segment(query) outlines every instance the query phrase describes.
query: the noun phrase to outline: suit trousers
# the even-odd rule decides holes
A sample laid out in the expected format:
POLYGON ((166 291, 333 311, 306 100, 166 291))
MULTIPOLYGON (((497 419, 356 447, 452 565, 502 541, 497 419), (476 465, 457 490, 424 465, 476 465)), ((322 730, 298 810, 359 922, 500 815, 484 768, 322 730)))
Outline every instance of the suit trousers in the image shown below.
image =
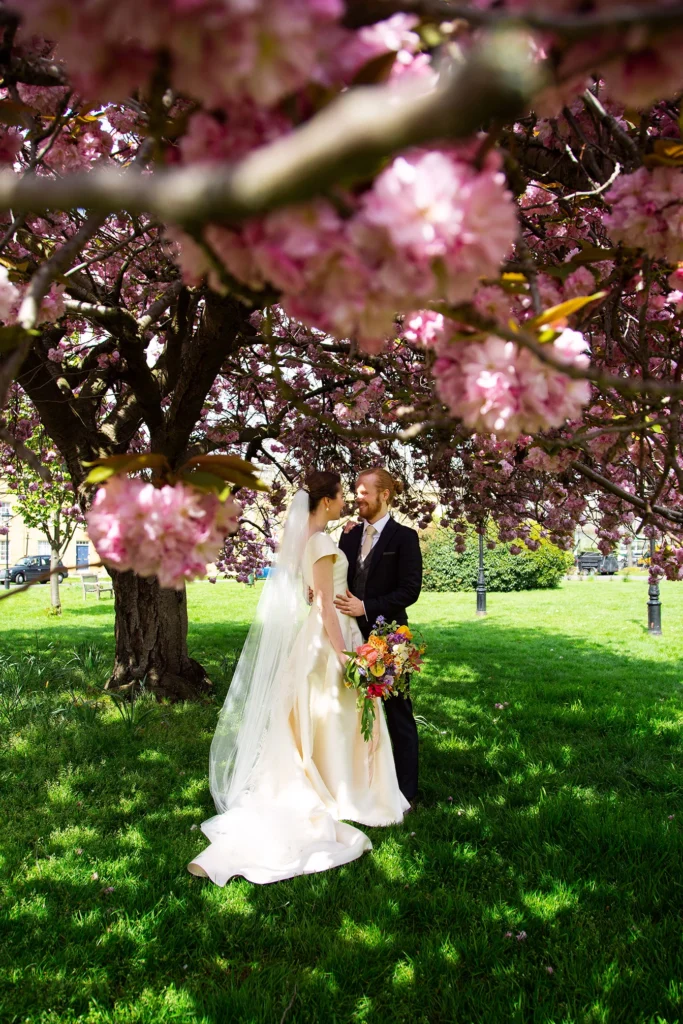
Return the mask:
MULTIPOLYGON (((392 747, 399 788, 408 801, 416 799, 418 786, 419 748, 418 733, 413 711, 412 702, 409 695, 398 694, 383 701, 392 747)), ((371 626, 364 617, 357 621, 366 642, 371 632, 371 626)))
POLYGON ((388 728, 391 740, 399 788, 407 800, 412 801, 417 796, 418 776, 418 734, 410 697, 398 694, 383 701, 388 728))

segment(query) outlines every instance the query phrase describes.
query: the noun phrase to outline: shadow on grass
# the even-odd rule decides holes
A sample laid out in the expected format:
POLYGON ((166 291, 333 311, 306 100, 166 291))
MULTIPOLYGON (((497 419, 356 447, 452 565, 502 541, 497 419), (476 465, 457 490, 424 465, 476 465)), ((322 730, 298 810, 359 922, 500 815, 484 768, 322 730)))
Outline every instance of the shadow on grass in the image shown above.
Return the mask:
MULTIPOLYGON (((415 708, 430 723, 421 730, 423 802, 402 827, 370 830, 375 852, 342 869, 261 888, 238 879, 222 890, 186 874, 185 864, 203 845, 195 825, 212 813, 205 772, 217 705, 162 707, 142 735, 133 738, 122 723, 107 717, 88 730, 70 723, 59 731, 30 730, 13 746, 0 747, 0 778, 13 781, 5 802, 1 897, 4 942, 0 950, 0 1018, 21 1020, 50 1006, 56 1021, 278 1021, 297 991, 286 1019, 290 1022, 516 1021, 646 1022, 656 1017, 671 1024, 680 1017, 680 900, 683 859, 680 794, 683 789, 678 665, 622 657, 608 647, 535 629, 502 628, 490 622, 424 629, 429 648, 428 670, 414 685, 415 708)), ((191 648, 218 656, 243 640, 247 627, 221 624, 192 627, 191 648)))

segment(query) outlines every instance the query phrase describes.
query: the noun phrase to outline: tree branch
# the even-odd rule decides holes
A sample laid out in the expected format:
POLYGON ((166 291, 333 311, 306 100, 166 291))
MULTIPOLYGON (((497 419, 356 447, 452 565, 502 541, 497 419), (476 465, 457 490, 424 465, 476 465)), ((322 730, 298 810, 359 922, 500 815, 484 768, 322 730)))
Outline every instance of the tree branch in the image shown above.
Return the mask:
POLYGON ((144 176, 105 169, 55 179, 4 172, 0 177, 0 208, 38 213, 53 209, 87 208, 103 216, 125 208, 131 214, 149 213, 163 221, 184 225, 189 229, 213 219, 235 221, 320 194, 340 180, 363 178, 373 171, 384 158, 408 146, 446 138, 467 138, 493 118, 507 120, 519 116, 541 84, 539 68, 530 61, 525 43, 516 33, 490 35, 473 49, 463 64, 445 67, 439 86, 430 92, 400 90, 393 84, 350 89, 298 129, 249 155, 233 171, 201 165, 144 176))
POLYGON ((21 441, 16 438, 4 427, 0 427, 0 439, 13 449, 19 458, 26 462, 47 484, 52 483, 52 476, 49 470, 40 460, 35 453, 31 450, 21 441))
POLYGON ((667 509, 659 505, 651 505, 642 498, 629 492, 583 463, 575 461, 570 464, 573 469, 595 483, 601 488, 646 513, 652 513, 673 523, 680 525, 683 521, 683 513, 667 509))

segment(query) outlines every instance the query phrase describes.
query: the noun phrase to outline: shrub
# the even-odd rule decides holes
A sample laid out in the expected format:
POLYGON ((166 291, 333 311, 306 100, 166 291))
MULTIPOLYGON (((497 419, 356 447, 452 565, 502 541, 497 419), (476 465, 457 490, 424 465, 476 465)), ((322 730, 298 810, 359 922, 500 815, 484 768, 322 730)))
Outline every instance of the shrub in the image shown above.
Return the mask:
MULTIPOLYGON (((574 563, 571 553, 562 550, 545 539, 541 539, 539 549, 534 552, 526 550, 516 555, 509 551, 510 544, 500 543, 493 549, 485 552, 485 569, 487 589, 493 592, 503 592, 555 588, 574 563)), ((475 589, 478 575, 478 538, 472 535, 468 540, 466 551, 460 555, 454 551, 454 535, 449 531, 441 530, 427 537, 423 542, 424 574, 424 590, 440 592, 470 591, 475 589)))

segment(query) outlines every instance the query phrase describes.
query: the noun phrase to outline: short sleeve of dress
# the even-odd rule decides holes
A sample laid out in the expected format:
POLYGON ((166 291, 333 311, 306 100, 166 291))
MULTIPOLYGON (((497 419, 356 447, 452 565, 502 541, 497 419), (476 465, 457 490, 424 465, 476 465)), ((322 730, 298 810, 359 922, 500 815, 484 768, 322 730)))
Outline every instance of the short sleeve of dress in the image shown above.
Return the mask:
POLYGON ((336 559, 339 552, 336 544, 328 534, 318 532, 309 539, 308 555, 311 567, 321 558, 331 555, 336 559))

